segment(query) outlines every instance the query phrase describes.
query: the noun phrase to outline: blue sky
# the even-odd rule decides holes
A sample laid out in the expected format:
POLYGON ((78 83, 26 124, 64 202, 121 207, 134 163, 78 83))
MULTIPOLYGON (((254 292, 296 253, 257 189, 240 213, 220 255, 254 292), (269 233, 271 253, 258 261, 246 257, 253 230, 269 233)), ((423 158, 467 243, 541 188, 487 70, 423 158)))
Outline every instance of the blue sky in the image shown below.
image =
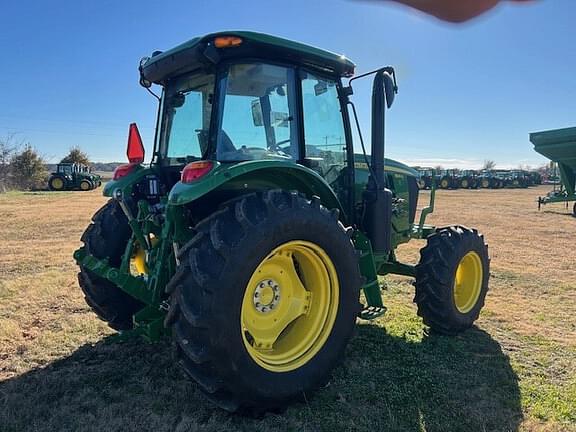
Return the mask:
MULTIPOLYGON (((540 0, 525 6, 503 5, 480 19, 464 25, 449 25, 387 2, 366 2, 350 0, 234 1, 168 1, 161 3, 145 1, 3 1, 0 34, 0 138, 15 132, 17 139, 32 143, 48 160, 59 160, 72 145, 80 145, 96 161, 124 160, 128 123, 137 121, 148 149, 152 146, 156 101, 138 85, 137 65, 140 58, 157 49, 167 49, 196 35, 224 29, 251 29, 291 38, 347 55, 355 62, 360 73, 388 63, 397 67, 400 91, 387 119, 388 156, 414 164, 475 167, 487 158, 495 160, 499 167, 515 167, 521 164, 537 165, 546 161, 534 152, 528 140, 528 132, 576 125, 576 2, 572 0, 540 0)), ((368 80, 355 86, 355 101, 361 115, 364 134, 369 137, 370 84, 368 80)))

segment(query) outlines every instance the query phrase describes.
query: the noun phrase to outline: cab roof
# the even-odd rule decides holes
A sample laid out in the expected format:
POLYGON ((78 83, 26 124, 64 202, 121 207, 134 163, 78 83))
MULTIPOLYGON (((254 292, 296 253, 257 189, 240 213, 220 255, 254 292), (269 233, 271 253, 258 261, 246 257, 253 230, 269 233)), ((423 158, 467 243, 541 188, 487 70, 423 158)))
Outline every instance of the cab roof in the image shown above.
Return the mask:
POLYGON ((155 52, 150 59, 141 63, 141 76, 152 83, 163 84, 169 79, 180 74, 221 62, 228 59, 238 58, 272 60, 286 62, 305 66, 340 76, 348 77, 354 74, 355 64, 344 56, 298 42, 266 34, 248 31, 223 31, 200 36, 192 39, 164 52, 155 52), (223 48, 217 48, 214 43, 215 39, 223 37, 235 37, 241 39, 241 43, 235 46, 223 48))

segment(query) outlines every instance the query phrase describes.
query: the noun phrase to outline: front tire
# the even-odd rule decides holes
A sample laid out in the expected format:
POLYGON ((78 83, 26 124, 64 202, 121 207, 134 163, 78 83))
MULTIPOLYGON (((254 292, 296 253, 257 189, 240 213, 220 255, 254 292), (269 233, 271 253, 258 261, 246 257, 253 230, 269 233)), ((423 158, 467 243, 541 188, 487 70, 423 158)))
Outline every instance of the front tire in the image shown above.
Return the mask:
POLYGON ((442 178, 440 181, 439 185, 441 189, 449 189, 451 184, 450 180, 447 178, 442 178))
MULTIPOLYGON (((78 275, 79 284, 85 296, 86 301, 100 318, 108 323, 110 327, 116 330, 127 330, 133 327, 132 315, 143 307, 143 304, 125 292, 108 280, 100 277, 81 266, 78 275)), ((108 258, 110 266, 119 267, 127 244, 131 236, 131 230, 124 214, 116 201, 111 200, 95 213, 90 224, 81 237, 88 254, 100 259, 108 258)))
POLYGON ((454 226, 439 229, 427 238, 427 245, 420 251, 421 259, 416 268, 416 292, 414 300, 418 308, 418 315, 422 317, 425 324, 438 333, 453 335, 463 331, 472 326, 479 315, 484 303, 488 288, 490 258, 488 254, 488 248, 478 231, 460 226, 454 226))
POLYGON ((279 409, 326 383, 332 370, 341 359, 354 328, 357 314, 360 310, 359 291, 361 280, 354 246, 334 211, 330 212, 315 199, 309 201, 297 194, 280 191, 269 191, 262 194, 245 195, 227 204, 197 225, 197 235, 180 250, 180 266, 167 288, 171 295, 171 305, 166 324, 172 326, 180 363, 212 401, 228 411, 242 411, 256 414, 279 409))

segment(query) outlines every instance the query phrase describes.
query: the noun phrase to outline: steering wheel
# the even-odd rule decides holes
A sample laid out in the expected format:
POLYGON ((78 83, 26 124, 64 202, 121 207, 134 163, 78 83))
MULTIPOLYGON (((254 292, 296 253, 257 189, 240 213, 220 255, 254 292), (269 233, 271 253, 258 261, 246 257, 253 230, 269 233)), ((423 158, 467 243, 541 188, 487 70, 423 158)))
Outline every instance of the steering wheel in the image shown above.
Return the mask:
POLYGON ((280 152, 288 156, 290 156, 289 147, 290 149, 291 143, 291 139, 286 139, 275 143, 275 144, 271 150, 271 151, 280 152), (287 144, 289 145, 283 148, 279 147, 283 144, 287 144))

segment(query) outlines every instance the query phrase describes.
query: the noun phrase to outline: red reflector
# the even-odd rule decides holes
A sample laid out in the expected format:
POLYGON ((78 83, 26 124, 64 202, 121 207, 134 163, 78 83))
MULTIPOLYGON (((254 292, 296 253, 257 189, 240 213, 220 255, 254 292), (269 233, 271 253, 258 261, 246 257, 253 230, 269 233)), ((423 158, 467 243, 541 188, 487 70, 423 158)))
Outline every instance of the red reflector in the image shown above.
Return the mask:
POLYGON ((136 163, 130 163, 132 164, 127 164, 119 165, 114 171, 113 176, 113 180, 117 180, 131 173, 138 164, 136 163))
POLYGON ((130 163, 134 163, 138 164, 143 162, 144 160, 145 151, 139 131, 136 123, 131 123, 129 129, 129 133, 127 149, 127 156, 130 163))
POLYGON ((209 161, 195 161, 197 162, 192 162, 186 165, 181 174, 181 179, 182 183, 191 183, 207 174, 213 167, 213 163, 209 161))

